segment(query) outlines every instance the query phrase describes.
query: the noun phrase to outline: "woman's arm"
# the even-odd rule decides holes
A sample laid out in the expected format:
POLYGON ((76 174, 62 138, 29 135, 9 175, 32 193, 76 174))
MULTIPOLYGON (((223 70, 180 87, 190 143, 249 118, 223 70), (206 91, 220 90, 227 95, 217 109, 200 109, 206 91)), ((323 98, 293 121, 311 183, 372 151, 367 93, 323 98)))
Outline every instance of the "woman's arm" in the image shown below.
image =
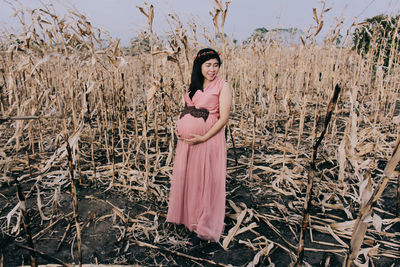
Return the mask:
POLYGON ((198 135, 192 135, 192 138, 187 139, 183 140, 187 143, 192 145, 195 144, 201 143, 206 141, 213 136, 223 128, 226 124, 228 122, 230 111, 232 100, 232 92, 231 88, 227 82, 225 82, 221 90, 219 98, 219 112, 220 116, 219 119, 213 126, 206 134, 202 136, 198 135))

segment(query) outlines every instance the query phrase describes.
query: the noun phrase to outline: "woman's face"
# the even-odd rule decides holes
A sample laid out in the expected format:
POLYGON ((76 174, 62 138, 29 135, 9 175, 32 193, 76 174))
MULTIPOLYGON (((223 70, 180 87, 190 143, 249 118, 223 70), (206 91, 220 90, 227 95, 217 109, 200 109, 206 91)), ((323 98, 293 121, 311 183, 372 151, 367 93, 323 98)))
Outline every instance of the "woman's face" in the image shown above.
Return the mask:
POLYGON ((214 80, 218 73, 220 68, 218 60, 215 58, 209 60, 204 62, 201 67, 201 71, 203 76, 205 80, 212 81, 214 80))

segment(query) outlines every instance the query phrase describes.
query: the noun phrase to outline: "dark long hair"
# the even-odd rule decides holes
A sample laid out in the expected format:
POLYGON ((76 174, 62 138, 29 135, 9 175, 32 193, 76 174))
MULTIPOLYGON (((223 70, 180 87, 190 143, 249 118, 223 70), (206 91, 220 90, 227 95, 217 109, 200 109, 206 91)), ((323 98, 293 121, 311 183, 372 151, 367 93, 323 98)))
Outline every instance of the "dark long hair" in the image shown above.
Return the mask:
POLYGON ((203 63, 211 59, 216 58, 220 66, 222 62, 219 56, 219 53, 214 50, 210 48, 204 48, 206 49, 201 49, 197 54, 194 60, 192 72, 191 77, 191 82, 189 88, 189 96, 191 100, 197 90, 203 90, 204 77, 203 76, 201 71, 201 67, 203 63))

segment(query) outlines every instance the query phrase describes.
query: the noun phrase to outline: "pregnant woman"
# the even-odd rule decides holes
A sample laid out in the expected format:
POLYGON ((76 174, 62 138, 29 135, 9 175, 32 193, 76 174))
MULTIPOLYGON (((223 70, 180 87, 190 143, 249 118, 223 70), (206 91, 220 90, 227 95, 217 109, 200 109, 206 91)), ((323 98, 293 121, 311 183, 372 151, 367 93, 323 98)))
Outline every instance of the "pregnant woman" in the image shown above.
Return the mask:
POLYGON ((221 63, 219 55, 215 50, 208 48, 199 51, 194 60, 191 81, 188 92, 184 95, 185 105, 177 122, 176 132, 178 139, 172 177, 167 221, 179 224, 184 224, 194 235, 192 243, 197 243, 199 239, 208 240, 218 242, 224 227, 225 205, 226 155, 226 141, 223 129, 229 118, 232 99, 231 87, 224 79, 217 77, 221 63))

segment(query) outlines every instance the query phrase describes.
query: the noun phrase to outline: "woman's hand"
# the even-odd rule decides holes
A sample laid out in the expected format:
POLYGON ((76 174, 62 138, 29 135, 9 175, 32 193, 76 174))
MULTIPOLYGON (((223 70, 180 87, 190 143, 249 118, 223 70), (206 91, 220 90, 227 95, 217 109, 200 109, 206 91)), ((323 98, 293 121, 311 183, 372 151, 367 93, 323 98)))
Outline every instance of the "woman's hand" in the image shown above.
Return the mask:
POLYGON ((178 133, 177 129, 175 129, 175 135, 176 135, 178 140, 180 140, 184 141, 183 137, 178 133))
POLYGON ((206 141, 205 137, 204 136, 196 135, 192 135, 191 138, 185 139, 184 141, 190 145, 193 145, 201 143, 206 141))

